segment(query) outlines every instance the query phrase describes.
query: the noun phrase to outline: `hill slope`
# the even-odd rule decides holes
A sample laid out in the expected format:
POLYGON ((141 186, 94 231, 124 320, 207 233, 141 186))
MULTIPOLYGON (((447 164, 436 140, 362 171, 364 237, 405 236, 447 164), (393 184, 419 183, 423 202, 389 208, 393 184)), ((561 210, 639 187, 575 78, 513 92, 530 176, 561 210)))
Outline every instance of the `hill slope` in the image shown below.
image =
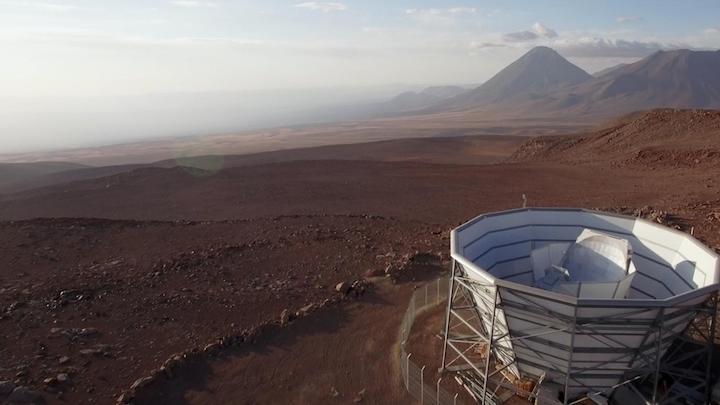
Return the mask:
POLYGON ((613 72, 628 65, 627 63, 621 63, 604 69, 602 69, 592 74, 596 78, 598 78, 604 76, 613 72))
POLYGON ((524 143, 510 160, 516 162, 539 161, 557 161, 622 166, 668 167, 717 166, 720 161, 720 111, 696 110, 669 110, 665 109, 630 115, 607 128, 588 135, 576 136, 546 136, 534 138, 524 143))
POLYGON ((0 189, 13 186, 14 184, 24 183, 37 178, 67 171, 87 168, 88 166, 78 164, 62 162, 35 162, 31 163, 0 163, 0 189))

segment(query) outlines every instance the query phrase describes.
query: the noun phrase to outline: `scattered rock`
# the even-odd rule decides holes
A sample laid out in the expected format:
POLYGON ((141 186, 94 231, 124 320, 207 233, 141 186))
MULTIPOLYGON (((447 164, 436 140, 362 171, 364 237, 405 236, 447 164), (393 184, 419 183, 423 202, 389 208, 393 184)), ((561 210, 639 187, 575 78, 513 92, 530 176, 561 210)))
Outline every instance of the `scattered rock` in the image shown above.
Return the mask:
POLYGON ((108 345, 103 344, 99 344, 91 348, 81 349, 79 353, 86 356, 110 356, 112 348, 108 345))
POLYGON ((58 382, 57 378, 53 377, 48 377, 50 378, 45 378, 43 381, 44 384, 48 386, 54 386, 58 384, 58 382))
POLYGON ((174 355, 164 362, 160 369, 162 371, 166 374, 168 378, 174 378, 174 372, 182 366, 183 362, 183 356, 179 354, 174 355))
POLYGON ((83 328, 78 331, 77 330, 77 335, 85 337, 87 337, 99 335, 99 331, 95 328, 83 328))
POLYGON ((358 393, 353 400, 353 403, 360 403, 363 401, 366 390, 364 387, 362 390, 358 392, 358 393))
POLYGON ((346 282, 340 282, 335 286, 336 291, 346 294, 350 291, 351 287, 350 283, 346 282))
POLYGON ((6 312, 10 313, 17 309, 25 306, 26 305, 22 302, 14 302, 8 306, 6 312))
POLYGON ((17 386, 7 398, 7 402, 12 403, 36 403, 42 400, 42 395, 38 392, 33 390, 28 387, 22 386, 17 386))
POLYGON ((351 286, 351 290, 354 292, 355 296, 360 296, 365 293, 369 286, 369 283, 365 280, 358 280, 354 282, 353 282, 351 286))
POLYGON ((337 389, 333 386, 330 389, 330 394, 333 398, 337 398, 340 394, 337 389))
POLYGON ((312 303, 311 303, 299 309, 296 314, 299 317, 308 315, 313 309, 315 305, 312 303))
POLYGON ((123 392, 117 399, 117 403, 120 404, 127 404, 131 402, 134 398, 132 394, 128 392, 123 392))
MULTIPOLYGON (((95 328, 70 328, 68 329, 63 329, 60 333, 72 339, 80 337, 86 338, 87 337, 93 337, 99 335, 99 331, 95 328)), ((52 329, 51 332, 52 334, 52 329)))
POLYGON ((70 383, 70 378, 68 374, 66 373, 61 373, 57 375, 56 379, 58 383, 63 384, 70 383))
POLYGON ((131 385, 130 390, 134 391, 143 388, 147 386, 151 383, 153 382, 153 378, 148 376, 148 377, 139 378, 131 385))
POLYGON ((217 354, 222 349, 222 345, 220 343, 216 342, 215 343, 211 343, 207 345, 203 348, 203 352, 208 353, 206 354, 212 355, 217 354))
POLYGON ((281 326, 285 326, 290 322, 291 318, 288 309, 284 309, 281 314, 280 317, 280 322, 281 326))
POLYGON ((66 364, 70 363, 71 359, 67 356, 63 356, 59 358, 58 363, 58 364, 62 365, 66 365, 66 364))

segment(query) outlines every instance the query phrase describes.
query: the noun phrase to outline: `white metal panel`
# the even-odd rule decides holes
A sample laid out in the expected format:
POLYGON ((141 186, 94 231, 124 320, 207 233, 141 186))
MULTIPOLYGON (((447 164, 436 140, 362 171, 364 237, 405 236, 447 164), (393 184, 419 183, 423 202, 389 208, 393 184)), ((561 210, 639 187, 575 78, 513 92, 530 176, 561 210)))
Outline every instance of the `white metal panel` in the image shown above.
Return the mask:
MULTIPOLYGON (((593 367, 593 374, 608 374, 607 378, 572 376, 570 382, 592 386, 608 386, 617 380, 612 371, 603 371, 603 364, 608 369, 630 368, 636 347, 654 342, 655 336, 642 333, 657 317, 663 306, 666 317, 683 309, 670 307, 662 299, 689 292, 696 288, 718 284, 718 258, 690 237, 657 225, 625 217, 577 210, 528 209, 490 215, 461 227, 453 240, 454 258, 463 264, 468 276, 481 282, 498 284, 502 308, 497 311, 496 330, 506 330, 510 335, 499 342, 499 347, 512 348, 517 358, 519 371, 537 376, 544 372, 551 378, 562 378, 569 360, 573 370, 593 367), (606 300, 589 300, 584 297, 578 299, 532 288, 532 264, 529 257, 532 250, 556 243, 568 243, 575 240, 585 228, 606 232, 628 240, 634 251, 633 260, 638 272, 632 281, 622 280, 620 290, 629 288, 629 298, 648 298, 641 290, 661 300, 639 302, 634 299, 606 300), (598 333, 579 332, 574 336, 566 331, 553 333, 544 338, 509 340, 536 328, 571 326, 576 322, 580 331, 586 328, 598 333), (562 349, 562 345, 575 348, 571 353, 562 349), (637 307, 640 302, 650 303, 648 308, 637 307), (629 353, 611 353, 625 347, 629 353), (490 269, 494 276, 481 269, 490 269), (477 258, 477 265, 469 263, 477 258), (510 277, 505 281, 497 279, 510 277)), ((679 333, 691 319, 693 313, 685 313, 667 323, 668 334, 679 333)), ((588 288, 588 295, 594 297, 606 295, 606 285, 583 286, 581 292, 588 288)), ((713 290, 693 298, 682 305, 702 303, 713 290)), ((499 360, 506 363, 514 360, 505 352, 499 360)), ((489 328, 489 318, 483 322, 489 328)), ((485 301, 492 298, 484 296, 485 301)))
POLYGON ((712 276, 717 275, 718 257, 708 254, 707 249, 695 241, 689 239, 684 241, 680 249, 683 259, 691 257, 696 266, 691 276, 688 272, 683 272, 683 276, 687 279, 691 280, 695 283, 697 287, 702 287, 719 282, 717 278, 712 276))

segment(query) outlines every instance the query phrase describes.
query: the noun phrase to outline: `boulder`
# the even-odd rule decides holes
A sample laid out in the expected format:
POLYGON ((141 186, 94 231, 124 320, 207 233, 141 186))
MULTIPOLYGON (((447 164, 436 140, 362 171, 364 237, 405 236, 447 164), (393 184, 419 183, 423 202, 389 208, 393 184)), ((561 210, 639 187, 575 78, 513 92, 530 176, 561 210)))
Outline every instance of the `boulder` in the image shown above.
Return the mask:
POLYGON ((285 326, 290 322, 291 318, 288 309, 284 309, 281 314, 280 317, 280 322, 281 326, 285 326))
POLYGON ((346 294, 349 292, 351 288, 351 284, 347 282, 340 282, 335 286, 336 291, 346 294))
POLYGON ((133 396, 131 393, 127 392, 123 392, 117 399, 117 404, 127 404, 133 401, 133 396))
POLYGON ((303 307, 302 307, 297 311, 296 315, 299 317, 308 315, 313 309, 315 304, 311 303, 307 305, 303 307))
POLYGON ((57 378, 53 377, 48 377, 50 378, 45 378, 43 381, 44 384, 48 386, 54 386, 58 384, 58 382, 57 378))
POLYGON ((133 391, 144 388, 145 387, 152 383, 153 381, 152 377, 144 377, 138 379, 131 385, 130 390, 133 391))
POLYGON ((220 352, 222 348, 221 344, 217 342, 212 343, 208 344, 203 348, 203 352, 207 354, 212 355, 216 354, 220 352))

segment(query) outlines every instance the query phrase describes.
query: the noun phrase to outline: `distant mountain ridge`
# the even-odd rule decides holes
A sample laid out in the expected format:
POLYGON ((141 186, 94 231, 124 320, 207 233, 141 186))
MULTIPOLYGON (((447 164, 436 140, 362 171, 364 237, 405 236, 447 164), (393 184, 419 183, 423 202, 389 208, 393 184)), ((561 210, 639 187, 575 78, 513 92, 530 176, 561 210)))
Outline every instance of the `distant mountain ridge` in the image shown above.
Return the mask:
POLYGON ((546 47, 535 47, 479 87, 455 95, 444 100, 429 102, 432 96, 424 95, 425 101, 418 101, 419 95, 406 95, 405 106, 415 103, 418 108, 414 111, 419 114, 454 111, 477 110, 502 113, 509 117, 518 116, 553 117, 563 114, 603 119, 636 111, 658 108, 692 108, 713 109, 720 108, 720 51, 699 51, 687 50, 659 51, 635 63, 618 65, 591 75, 567 60, 554 50, 546 47))
POLYGON ((26 182, 32 179, 38 178, 68 171, 85 169, 89 166, 79 164, 63 162, 35 162, 31 163, 0 163, 0 189, 14 185, 26 182))
POLYGON ((673 51, 659 51, 640 61, 616 69, 591 81, 551 95, 551 102, 545 103, 545 108, 550 110, 560 108, 585 114, 616 115, 633 111, 657 108, 692 108, 713 109, 720 108, 720 51, 704 51, 677 50, 673 51))
POLYGON ((457 86, 432 86, 417 92, 413 91, 404 92, 385 103, 383 103, 379 106, 385 111, 394 112, 400 112, 416 110, 430 107, 447 99, 466 92, 467 89, 457 86))

